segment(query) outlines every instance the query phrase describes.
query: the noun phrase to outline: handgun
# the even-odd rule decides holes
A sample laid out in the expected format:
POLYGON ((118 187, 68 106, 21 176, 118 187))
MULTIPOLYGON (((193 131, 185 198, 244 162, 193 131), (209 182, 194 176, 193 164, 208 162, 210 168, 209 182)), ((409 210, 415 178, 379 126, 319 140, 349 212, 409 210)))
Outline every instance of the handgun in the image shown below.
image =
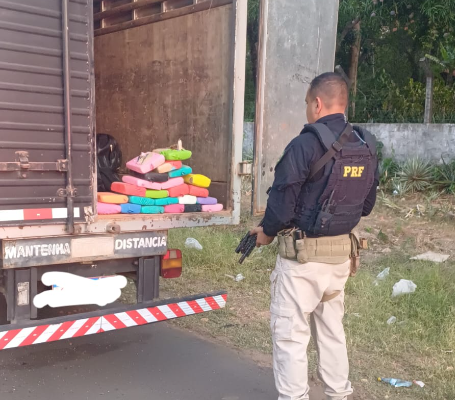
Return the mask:
MULTIPOLYGON (((250 232, 247 232, 246 234, 241 240, 235 251, 237 254, 239 253, 243 254, 239 260, 239 264, 242 264, 245 259, 250 256, 256 245, 257 234, 250 235, 250 232)), ((262 222, 258 226, 262 226, 262 222)))
MULTIPOLYGON (((237 253, 241 253, 242 255, 240 259, 239 260, 239 264, 242 264, 247 257, 249 257, 252 252, 256 246, 256 242, 257 236, 256 234, 250 236, 250 232, 247 232, 246 234, 241 240, 235 251, 237 253)), ((266 192, 267 196, 270 192, 271 191, 272 187, 269 187, 266 192)), ((263 224, 263 220, 261 220, 260 224, 257 226, 261 227, 263 224)))

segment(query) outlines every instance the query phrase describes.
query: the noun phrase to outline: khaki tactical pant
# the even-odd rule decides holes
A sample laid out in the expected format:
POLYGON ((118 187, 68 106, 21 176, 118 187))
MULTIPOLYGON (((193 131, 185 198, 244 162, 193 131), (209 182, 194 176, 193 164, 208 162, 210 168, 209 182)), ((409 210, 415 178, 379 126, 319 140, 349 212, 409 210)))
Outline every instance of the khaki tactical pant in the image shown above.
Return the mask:
POLYGON ((345 336, 342 321, 344 314, 344 287, 350 272, 350 261, 340 264, 328 264, 311 262, 304 264, 278 256, 275 269, 271 275, 271 325, 273 344, 273 366, 276 386, 279 393, 279 400, 302 400, 309 399, 307 347, 312 334, 317 348, 319 359, 318 374, 325 386, 325 393, 330 400, 345 400, 353 391, 348 379, 349 369, 345 336))

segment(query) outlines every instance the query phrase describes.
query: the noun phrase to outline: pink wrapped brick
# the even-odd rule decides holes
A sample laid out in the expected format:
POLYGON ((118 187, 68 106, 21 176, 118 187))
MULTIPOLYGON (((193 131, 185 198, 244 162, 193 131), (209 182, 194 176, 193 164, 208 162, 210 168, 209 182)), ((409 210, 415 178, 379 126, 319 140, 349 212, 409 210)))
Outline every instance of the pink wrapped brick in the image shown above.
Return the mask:
POLYGON ((165 163, 165 159, 163 155, 157 153, 151 152, 146 152, 137 157, 133 158, 133 159, 126 163, 126 167, 131 170, 140 173, 144 174, 151 171, 161 165, 165 163))
POLYGON ((123 176, 122 181, 126 183, 131 184, 136 186, 154 190, 165 190, 169 188, 181 185, 184 183, 183 178, 181 177, 169 179, 168 181, 164 182, 152 182, 141 179, 136 177, 130 176, 123 176))
POLYGON ((99 215, 121 214, 121 206, 116 204, 112 204, 97 202, 97 211, 99 215))
POLYGON ((183 213, 184 211, 185 206, 182 204, 174 204, 170 205, 164 206, 164 212, 167 213, 183 213))
POLYGON ((147 181, 136 177, 130 176, 123 176, 122 179, 123 182, 140 187, 156 190, 161 190, 161 183, 147 181))
POLYGON ((161 189, 164 190, 165 190, 185 184, 184 183, 184 181, 182 177, 178 177, 176 178, 171 178, 167 181, 162 183, 161 186, 162 186, 161 189))
POLYGON ((202 205, 202 212, 218 212, 223 210, 223 205, 221 204, 216 204, 214 205, 202 205))

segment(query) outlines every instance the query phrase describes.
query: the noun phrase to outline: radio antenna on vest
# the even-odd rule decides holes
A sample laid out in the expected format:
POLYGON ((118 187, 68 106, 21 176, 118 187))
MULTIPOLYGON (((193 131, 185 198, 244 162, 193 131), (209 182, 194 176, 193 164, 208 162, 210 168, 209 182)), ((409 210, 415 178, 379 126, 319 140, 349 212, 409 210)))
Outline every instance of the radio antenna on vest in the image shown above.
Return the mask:
POLYGON ((366 141, 359 135, 357 131, 353 130, 353 131, 359 140, 364 144, 366 144, 366 141))

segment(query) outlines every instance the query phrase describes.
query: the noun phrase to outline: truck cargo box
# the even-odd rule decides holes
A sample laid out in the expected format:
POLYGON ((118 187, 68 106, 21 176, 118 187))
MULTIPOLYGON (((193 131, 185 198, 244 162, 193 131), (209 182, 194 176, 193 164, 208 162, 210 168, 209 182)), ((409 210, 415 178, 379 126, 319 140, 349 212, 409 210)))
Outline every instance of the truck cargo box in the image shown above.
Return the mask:
POLYGON ((246 14, 245 0, 102 0, 21 0, 20 2, 0 1, 0 213, 0 238, 9 239, 66 235, 100 234, 167 229, 177 227, 238 223, 240 214, 240 179, 237 173, 242 147, 246 14), (123 165, 141 152, 164 147, 182 140, 184 147, 194 152, 189 164, 196 172, 208 175, 212 180, 210 195, 219 199, 225 210, 215 213, 98 216, 96 208, 96 161, 95 136, 98 132, 113 135, 123 151, 123 165))

